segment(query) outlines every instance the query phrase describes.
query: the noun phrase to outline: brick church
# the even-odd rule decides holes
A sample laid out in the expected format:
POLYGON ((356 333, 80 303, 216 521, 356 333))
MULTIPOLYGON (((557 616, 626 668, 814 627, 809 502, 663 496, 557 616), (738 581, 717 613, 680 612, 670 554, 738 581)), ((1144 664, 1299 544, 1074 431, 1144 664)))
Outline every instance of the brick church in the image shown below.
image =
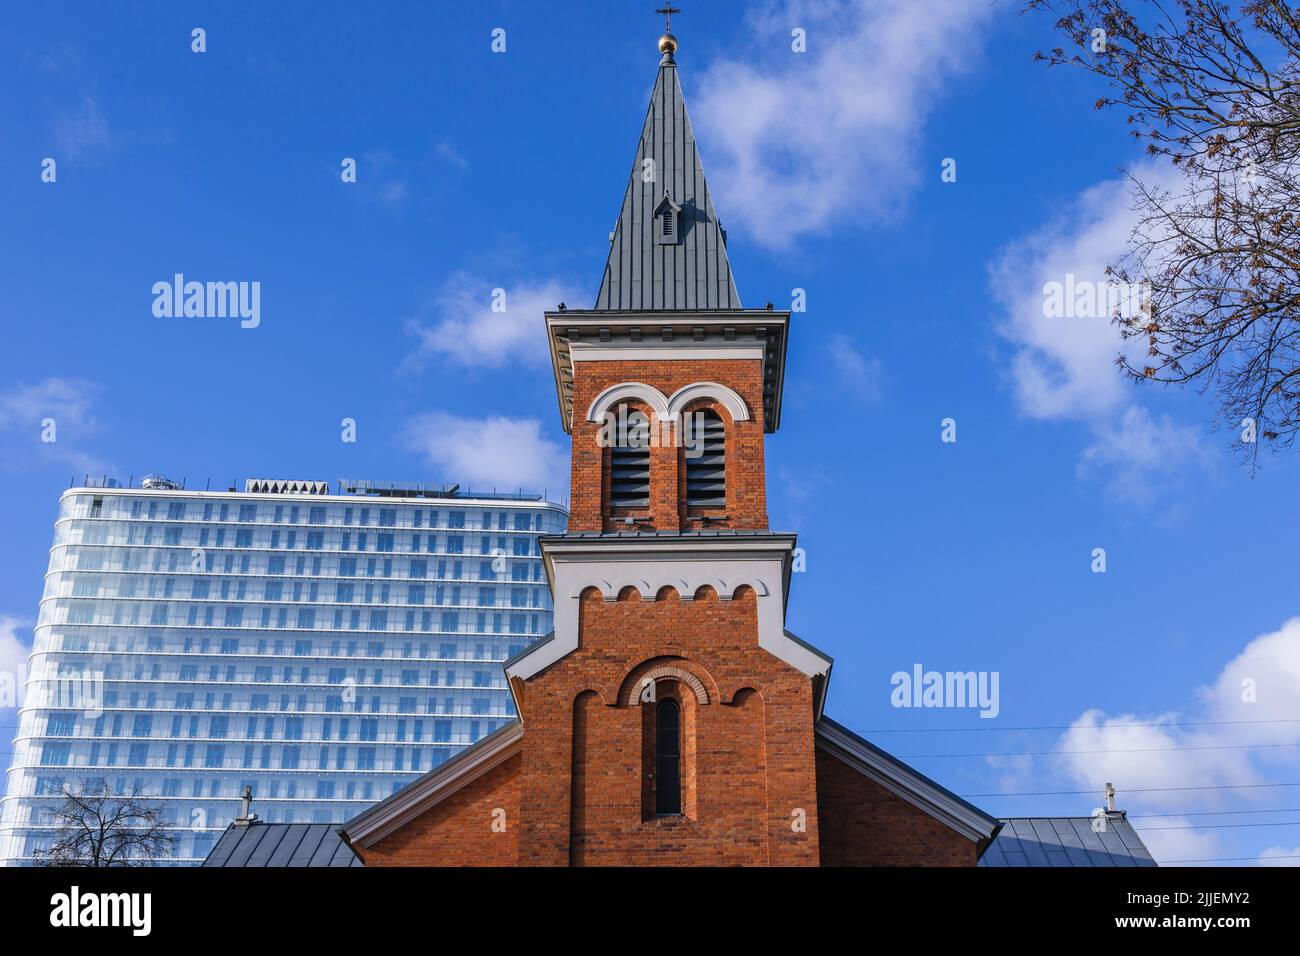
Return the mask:
POLYGON ((367 867, 426 865, 976 865, 1002 824, 823 714, 832 660, 789 630, 785 616, 796 536, 768 529, 763 441, 780 426, 790 313, 742 307, 684 103, 671 33, 659 41, 662 58, 594 309, 547 312, 545 319, 561 420, 572 439, 571 519, 568 533, 542 539, 544 562, 554 600, 554 631, 503 665, 519 717, 344 825, 342 837, 367 867))

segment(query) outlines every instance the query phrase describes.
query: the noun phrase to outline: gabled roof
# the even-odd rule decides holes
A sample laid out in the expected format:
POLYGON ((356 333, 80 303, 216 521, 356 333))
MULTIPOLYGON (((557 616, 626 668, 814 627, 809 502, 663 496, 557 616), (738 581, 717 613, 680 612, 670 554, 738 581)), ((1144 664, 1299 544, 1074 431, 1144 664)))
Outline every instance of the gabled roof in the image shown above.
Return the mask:
POLYGON ((595 306, 597 310, 701 310, 741 308, 726 251, 725 239, 707 186, 672 53, 663 54, 618 220, 613 230, 610 251, 595 306), (674 244, 657 244, 653 233, 654 215, 666 193, 679 209, 679 240, 674 244))
POLYGON ((990 840, 998 833, 1001 822, 901 761, 828 717, 822 716, 816 727, 816 748, 832 755, 885 788, 973 841, 980 842, 990 840))
POLYGON ((1105 814, 1104 822, 1090 817, 1012 818, 1005 820, 1001 831, 979 861, 979 866, 998 867, 1153 867, 1157 865, 1135 830, 1120 811, 1105 814))
POLYGON ((248 867, 359 867, 364 864, 341 838, 338 823, 269 823, 256 821, 248 824, 230 824, 203 863, 203 867, 233 868, 248 867))
POLYGON ((351 819, 341 829, 342 837, 350 844, 372 845, 519 752, 522 746, 523 726, 519 718, 515 718, 460 752, 451 759, 423 775, 351 819))

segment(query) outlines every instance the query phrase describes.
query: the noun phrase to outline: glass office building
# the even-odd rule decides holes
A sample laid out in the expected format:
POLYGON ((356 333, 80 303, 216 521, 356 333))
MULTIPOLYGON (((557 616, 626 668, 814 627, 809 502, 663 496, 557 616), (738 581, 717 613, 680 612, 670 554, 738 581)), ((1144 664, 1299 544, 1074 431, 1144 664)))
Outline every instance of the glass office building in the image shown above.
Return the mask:
POLYGON ((117 794, 138 791, 162 809, 176 839, 171 862, 198 863, 239 810, 243 787, 251 787, 257 816, 273 822, 342 822, 498 727, 515 713, 500 663, 550 630, 552 606, 538 547, 539 535, 564 531, 567 511, 540 498, 463 495, 454 488, 342 483, 248 481, 243 492, 194 492, 151 478, 141 488, 75 487, 62 496, 0 821, 0 862, 30 864, 54 836, 47 816, 64 788, 103 778, 117 794))

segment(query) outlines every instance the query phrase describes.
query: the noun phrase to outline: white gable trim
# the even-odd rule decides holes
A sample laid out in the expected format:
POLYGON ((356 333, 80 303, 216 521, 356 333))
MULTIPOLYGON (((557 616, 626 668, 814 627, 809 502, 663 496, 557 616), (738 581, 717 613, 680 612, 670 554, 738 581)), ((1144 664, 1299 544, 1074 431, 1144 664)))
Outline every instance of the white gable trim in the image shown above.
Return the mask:
POLYGON ((992 839, 1001 827, 1000 821, 989 816, 913 769, 889 757, 829 718, 823 718, 816 724, 815 741, 816 748, 833 756, 894 794, 975 842, 992 839))
POLYGON ((517 719, 460 753, 456 757, 422 776, 346 823, 341 831, 349 844, 370 847, 521 751, 524 728, 521 720, 517 719))

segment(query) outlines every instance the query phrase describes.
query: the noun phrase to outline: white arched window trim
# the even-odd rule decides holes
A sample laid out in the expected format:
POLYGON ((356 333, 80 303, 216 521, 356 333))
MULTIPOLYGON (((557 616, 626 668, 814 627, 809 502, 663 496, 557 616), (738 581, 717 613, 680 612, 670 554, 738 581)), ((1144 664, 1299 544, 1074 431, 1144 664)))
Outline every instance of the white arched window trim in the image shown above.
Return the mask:
POLYGON ((646 404, 652 411, 657 420, 664 421, 669 418, 668 403, 662 392, 651 386, 634 382, 629 382, 612 386, 602 391, 592 403, 587 412, 587 421, 592 422, 601 422, 610 411, 619 405, 630 400, 638 400, 646 404))
POLYGON ((703 399, 714 400, 725 407, 733 421, 747 421, 751 418, 749 409, 742 397, 731 388, 716 382, 698 382, 681 387, 669 398, 656 388, 642 383, 630 382, 611 386, 600 393, 588 408, 587 417, 588 422, 601 422, 609 411, 621 403, 631 400, 641 400, 651 409, 658 421, 679 421, 683 409, 692 402, 703 399))
POLYGON ((733 421, 746 421, 750 419, 748 406, 738 393, 726 386, 715 382, 698 382, 679 388, 668 400, 668 414, 675 421, 679 421, 682 413, 686 406, 695 401, 702 399, 714 400, 725 407, 733 421))

